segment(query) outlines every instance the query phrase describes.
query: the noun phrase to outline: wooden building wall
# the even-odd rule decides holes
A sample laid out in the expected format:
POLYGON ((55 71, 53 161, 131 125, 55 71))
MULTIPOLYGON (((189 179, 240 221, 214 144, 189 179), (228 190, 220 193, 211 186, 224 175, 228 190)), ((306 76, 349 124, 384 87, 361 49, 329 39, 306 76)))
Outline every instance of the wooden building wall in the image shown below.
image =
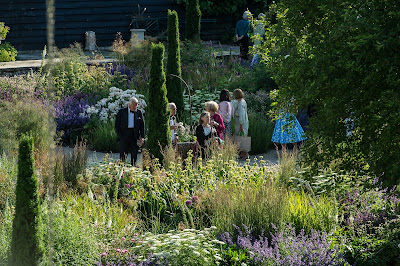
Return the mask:
MULTIPOLYGON (((85 43, 85 31, 94 31, 96 34, 96 39, 98 47, 110 46, 115 38, 117 32, 121 32, 125 40, 130 38, 130 33, 129 26, 132 16, 137 13, 137 5, 148 8, 143 15, 153 18, 164 18, 160 22, 160 27, 166 29, 167 9, 174 9, 178 11, 181 28, 181 36, 184 36, 184 31, 185 11, 183 6, 177 5, 175 0, 55 0, 55 43, 58 48, 67 47, 74 42, 85 43)), ((5 41, 9 42, 19 50, 33 50, 42 49, 47 42, 46 35, 46 7, 45 0, 0 0, 0 21, 4 21, 11 29, 5 41)), ((232 27, 232 21, 226 17, 224 18, 217 18, 217 23, 202 23, 202 39, 207 40, 215 40, 226 33, 228 28, 232 27)))

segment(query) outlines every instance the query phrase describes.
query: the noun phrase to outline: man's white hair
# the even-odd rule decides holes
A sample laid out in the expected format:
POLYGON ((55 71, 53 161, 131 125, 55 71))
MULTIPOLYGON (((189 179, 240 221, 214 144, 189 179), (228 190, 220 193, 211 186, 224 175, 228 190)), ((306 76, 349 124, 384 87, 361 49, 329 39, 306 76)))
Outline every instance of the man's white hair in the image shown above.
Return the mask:
POLYGON ((134 103, 138 103, 138 99, 136 97, 132 97, 131 99, 130 97, 129 105, 133 104, 134 103))
POLYGON ((251 12, 249 11, 245 11, 243 14, 243 19, 247 19, 251 16, 251 12))
POLYGON ((171 109, 176 108, 176 107, 175 103, 172 102, 168 104, 169 108, 171 109))

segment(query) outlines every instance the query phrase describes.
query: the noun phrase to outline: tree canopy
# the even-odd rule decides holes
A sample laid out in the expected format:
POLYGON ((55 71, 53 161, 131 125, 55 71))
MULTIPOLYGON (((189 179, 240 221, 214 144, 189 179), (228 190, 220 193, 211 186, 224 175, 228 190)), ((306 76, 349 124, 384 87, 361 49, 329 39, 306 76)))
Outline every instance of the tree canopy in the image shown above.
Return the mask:
POLYGON ((340 168, 355 171, 366 171, 382 177, 386 184, 393 184, 399 181, 400 165, 396 162, 400 160, 400 74, 400 41, 399 36, 400 2, 395 0, 380 1, 376 0, 354 0, 350 1, 312 0, 303 1, 289 0, 282 0, 272 6, 266 24, 266 40, 260 48, 266 63, 279 87, 278 98, 279 107, 291 101, 292 111, 309 108, 313 110, 310 120, 310 139, 307 143, 302 157, 304 161, 314 172, 318 169, 334 165, 340 168))

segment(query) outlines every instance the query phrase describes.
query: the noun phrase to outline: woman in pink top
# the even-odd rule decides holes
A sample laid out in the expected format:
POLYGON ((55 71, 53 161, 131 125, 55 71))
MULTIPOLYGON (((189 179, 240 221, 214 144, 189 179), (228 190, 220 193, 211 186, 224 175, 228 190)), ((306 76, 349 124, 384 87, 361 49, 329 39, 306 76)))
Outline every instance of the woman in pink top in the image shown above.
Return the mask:
POLYGON ((232 109, 230 92, 225 89, 221 91, 220 96, 219 113, 222 117, 225 128, 223 132, 224 137, 229 136, 227 137, 232 137, 231 119, 232 115, 232 109))
POLYGON ((216 129, 219 138, 223 139, 223 131, 225 130, 225 126, 223 122, 223 120, 221 116, 218 112, 218 105, 216 102, 212 101, 208 101, 207 103, 206 101, 205 107, 206 111, 210 113, 210 120, 211 118, 210 125, 212 126, 216 129))

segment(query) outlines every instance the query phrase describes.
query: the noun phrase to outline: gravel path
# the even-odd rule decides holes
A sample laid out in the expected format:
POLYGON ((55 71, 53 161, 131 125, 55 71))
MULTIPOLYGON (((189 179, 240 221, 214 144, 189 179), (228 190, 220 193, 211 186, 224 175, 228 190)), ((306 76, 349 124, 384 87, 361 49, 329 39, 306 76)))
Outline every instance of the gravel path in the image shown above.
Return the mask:
MULTIPOLYGON (((276 150, 269 150, 269 151, 263 154, 253 155, 250 156, 250 164, 254 164, 254 158, 258 157, 257 158, 257 160, 260 160, 260 156, 263 156, 262 160, 265 160, 267 165, 274 165, 278 164, 278 156, 276 150)), ((88 150, 88 162, 93 162, 100 161, 106 156, 116 160, 119 159, 119 153, 108 153, 98 152, 90 150, 88 150)), ((68 153, 73 151, 73 148, 67 147, 63 147, 64 153, 68 153)), ((141 155, 139 152, 138 157, 138 165, 141 165, 142 161, 141 155)), ((244 165, 246 161, 238 161, 240 165, 244 165)))

